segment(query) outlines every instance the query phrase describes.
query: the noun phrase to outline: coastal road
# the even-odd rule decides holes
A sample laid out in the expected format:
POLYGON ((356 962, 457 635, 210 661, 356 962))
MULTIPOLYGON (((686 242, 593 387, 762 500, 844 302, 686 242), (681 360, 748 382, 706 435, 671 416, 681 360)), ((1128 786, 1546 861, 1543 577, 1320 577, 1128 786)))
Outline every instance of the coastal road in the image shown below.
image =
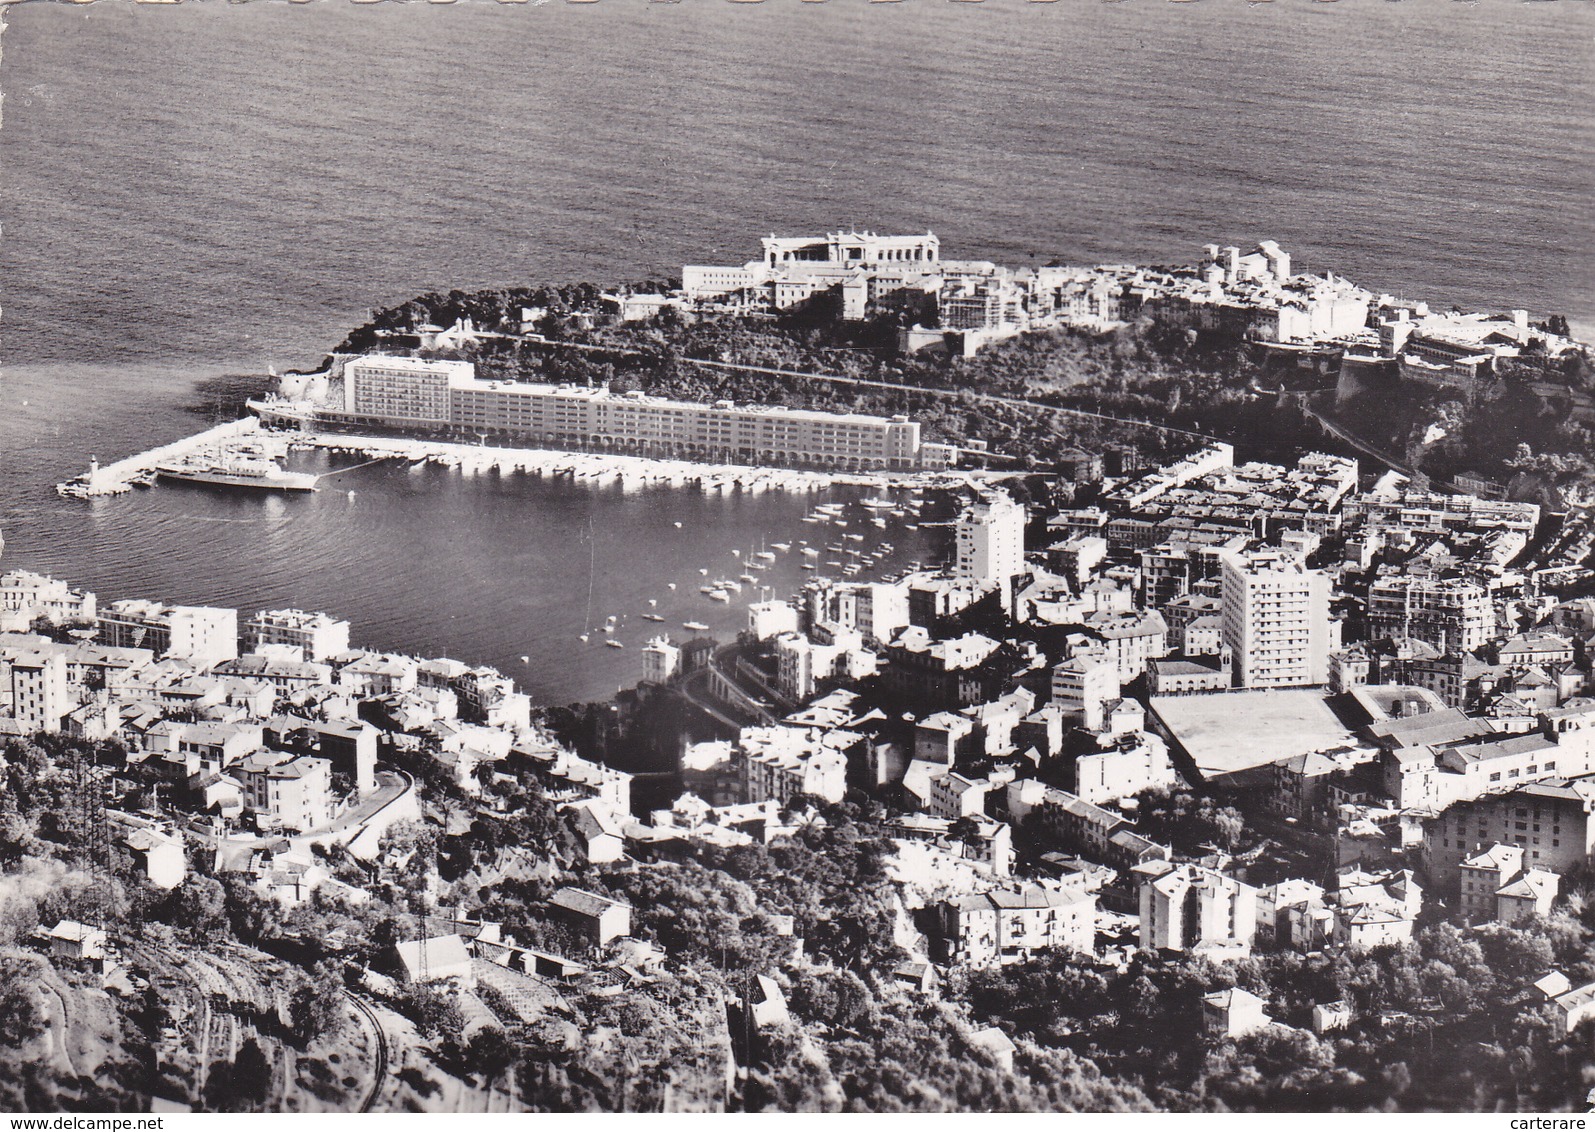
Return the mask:
MULTIPOLYGON (((1369 443, 1331 419, 1319 413, 1310 406, 1304 406, 1304 411, 1330 433, 1363 454, 1374 459, 1402 475, 1413 477, 1423 474, 1398 460, 1393 456, 1369 443)), ((1462 495, 1471 495, 1471 491, 1451 481, 1430 477, 1429 489, 1433 491, 1448 491, 1462 495)))
POLYGON ((323 827, 300 834, 293 840, 306 841, 333 833, 338 833, 363 824, 376 814, 399 798, 414 786, 414 779, 405 772, 397 770, 383 770, 377 772, 378 786, 375 791, 357 804, 355 808, 323 827))
MULTIPOLYGON (((1061 415, 1151 429, 1166 434, 1185 437, 1205 442, 1217 442, 1219 438, 1162 424, 1096 412, 1062 407, 1038 400, 981 393, 965 389, 932 387, 862 378, 857 378, 687 357, 679 357, 678 362, 727 371, 752 373, 867 388, 878 388, 955 399, 971 399, 979 402, 1029 410, 1041 410, 1061 415)), ((659 354, 648 351, 555 340, 536 334, 525 334, 523 339, 540 345, 585 351, 664 360, 659 354)))
POLYGON ((701 668, 682 679, 676 686, 677 690, 694 706, 734 732, 739 732, 747 724, 728 715, 708 693, 706 685, 709 675, 708 668, 701 668))
POLYGON ((1333 420, 1322 415, 1309 406, 1304 406, 1304 411, 1326 430, 1361 453, 1371 457, 1390 468, 1402 474, 1410 477, 1416 474, 1414 470, 1350 432, 1333 420))

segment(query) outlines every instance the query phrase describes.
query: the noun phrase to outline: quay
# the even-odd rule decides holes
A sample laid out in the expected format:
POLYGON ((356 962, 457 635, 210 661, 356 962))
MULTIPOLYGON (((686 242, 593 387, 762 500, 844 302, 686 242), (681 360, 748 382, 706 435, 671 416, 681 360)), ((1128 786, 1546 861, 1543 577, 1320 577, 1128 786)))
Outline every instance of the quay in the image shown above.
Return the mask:
POLYGON ((416 469, 428 464, 458 470, 462 475, 520 474, 549 479, 565 478, 592 486, 617 486, 627 491, 651 487, 695 488, 707 492, 739 492, 754 494, 776 491, 812 494, 840 485, 880 488, 956 489, 1008 479, 1016 472, 971 470, 835 472, 729 464, 712 464, 638 456, 528 448, 506 448, 410 438, 364 436, 346 433, 279 432, 263 428, 261 420, 252 416, 221 424, 194 435, 109 464, 91 463, 87 473, 56 485, 58 494, 77 499, 121 494, 153 481, 157 465, 205 451, 219 453, 240 443, 257 444, 268 440, 287 449, 339 452, 363 456, 365 462, 325 473, 329 477, 372 463, 401 460, 416 469))
POLYGON ((120 494, 130 491, 133 485, 150 482, 158 464, 180 459, 208 447, 220 447, 243 438, 260 434, 260 424, 257 418, 250 416, 220 424, 196 434, 109 464, 101 465, 92 458, 88 472, 56 485, 57 492, 64 496, 83 498, 120 494))
POLYGON ((754 494, 775 491, 814 493, 839 485, 882 487, 953 488, 1008 478, 1014 473, 954 471, 916 472, 828 472, 727 464, 710 464, 637 456, 525 448, 510 448, 394 437, 374 437, 340 433, 290 433, 290 446, 296 449, 319 449, 364 455, 369 460, 403 460, 415 469, 427 464, 456 469, 463 474, 524 474, 539 478, 565 478, 595 486, 618 486, 627 491, 656 486, 695 487, 705 491, 739 491, 754 494))

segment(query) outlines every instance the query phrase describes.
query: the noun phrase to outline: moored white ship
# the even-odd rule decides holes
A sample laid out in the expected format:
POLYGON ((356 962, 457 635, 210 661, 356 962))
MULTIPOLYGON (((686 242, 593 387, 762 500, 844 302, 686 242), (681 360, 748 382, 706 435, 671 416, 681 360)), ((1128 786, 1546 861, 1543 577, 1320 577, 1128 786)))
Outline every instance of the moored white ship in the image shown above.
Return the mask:
POLYGON ((315 474, 285 471, 275 460, 245 456, 224 456, 218 457, 196 456, 178 462, 158 464, 156 474, 162 478, 196 483, 281 491, 314 491, 318 478, 315 474))

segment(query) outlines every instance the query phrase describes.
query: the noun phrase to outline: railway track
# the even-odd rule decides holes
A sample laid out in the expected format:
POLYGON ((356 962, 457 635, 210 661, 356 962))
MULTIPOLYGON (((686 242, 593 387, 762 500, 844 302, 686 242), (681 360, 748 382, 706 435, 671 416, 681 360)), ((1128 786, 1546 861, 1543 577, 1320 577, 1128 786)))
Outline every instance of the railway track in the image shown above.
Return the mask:
POLYGON ((375 1059, 374 1078, 371 1089, 358 1110, 364 1114, 372 1111, 379 1097, 388 1070, 388 1049, 384 1031, 374 1011, 364 1002, 352 994, 345 992, 345 996, 369 1026, 374 1038, 375 1059))

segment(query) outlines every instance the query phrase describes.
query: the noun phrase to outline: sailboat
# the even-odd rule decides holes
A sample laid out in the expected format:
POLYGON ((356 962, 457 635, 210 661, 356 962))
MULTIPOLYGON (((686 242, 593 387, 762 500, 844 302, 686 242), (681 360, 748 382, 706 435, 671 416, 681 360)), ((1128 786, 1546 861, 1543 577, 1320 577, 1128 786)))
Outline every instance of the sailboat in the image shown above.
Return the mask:
MULTIPOLYGON (((584 643, 588 641, 591 633, 591 618, 596 560, 596 544, 593 534, 593 521, 589 515, 587 538, 590 551, 589 578, 586 606, 584 617, 584 629, 579 638, 584 643)), ((613 627, 612 623, 606 626, 606 632, 611 631, 613 627)))

